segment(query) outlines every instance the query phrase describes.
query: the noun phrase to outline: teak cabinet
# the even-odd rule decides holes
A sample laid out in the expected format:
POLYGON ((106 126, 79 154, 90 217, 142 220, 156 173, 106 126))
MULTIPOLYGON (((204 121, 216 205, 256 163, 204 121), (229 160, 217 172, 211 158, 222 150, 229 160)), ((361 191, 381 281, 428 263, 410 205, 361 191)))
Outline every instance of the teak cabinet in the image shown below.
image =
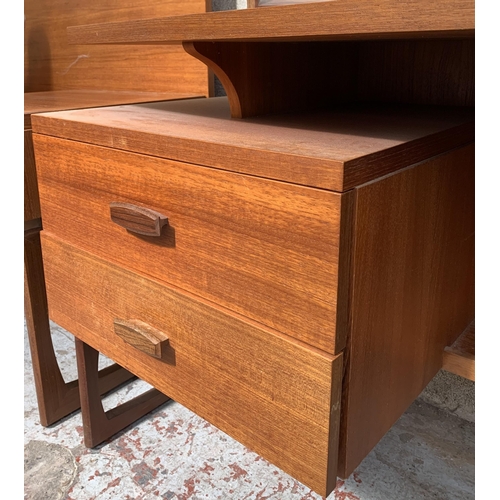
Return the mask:
POLYGON ((47 113, 32 117, 44 230, 42 236, 51 318, 77 336, 77 345, 100 351, 326 497, 334 489, 337 476, 347 477, 443 366, 443 352, 465 332, 473 332, 474 303, 474 1, 384 0, 340 0, 158 18, 68 27, 69 44, 183 45, 185 51, 208 66, 222 82, 228 97, 47 113))
POLYGON ((226 97, 41 114, 32 117, 44 230, 42 234, 50 315, 61 326, 323 495, 335 488, 336 477, 349 475, 442 366, 442 352, 473 321, 474 189, 474 114, 467 108, 359 105, 302 114, 285 114, 233 121, 226 97))

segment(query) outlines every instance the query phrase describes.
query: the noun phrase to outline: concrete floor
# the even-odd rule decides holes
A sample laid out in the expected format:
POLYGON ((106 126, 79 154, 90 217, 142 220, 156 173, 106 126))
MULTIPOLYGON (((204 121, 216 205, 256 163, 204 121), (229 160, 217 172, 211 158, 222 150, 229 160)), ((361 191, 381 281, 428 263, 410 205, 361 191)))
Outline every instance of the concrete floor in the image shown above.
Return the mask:
MULTIPOLYGON (((219 499, 250 500, 317 500, 321 497, 176 402, 169 402, 98 448, 91 450, 84 447, 80 412, 76 412, 50 428, 41 427, 39 420, 27 337, 25 328, 25 474, 25 500, 150 500, 157 499, 178 500, 219 499)), ((338 482, 336 490, 327 498, 342 500, 469 500, 475 497, 474 453, 475 429, 472 411, 448 400, 439 408, 436 386, 451 382, 445 379, 429 390, 411 406, 348 480, 338 482)), ((54 344, 64 377, 68 380, 76 376, 73 337, 53 323, 54 344)), ((144 391, 150 386, 141 381, 135 381, 105 399, 104 404, 106 410, 144 391)), ((101 365, 109 364, 109 360, 102 358, 101 365)))

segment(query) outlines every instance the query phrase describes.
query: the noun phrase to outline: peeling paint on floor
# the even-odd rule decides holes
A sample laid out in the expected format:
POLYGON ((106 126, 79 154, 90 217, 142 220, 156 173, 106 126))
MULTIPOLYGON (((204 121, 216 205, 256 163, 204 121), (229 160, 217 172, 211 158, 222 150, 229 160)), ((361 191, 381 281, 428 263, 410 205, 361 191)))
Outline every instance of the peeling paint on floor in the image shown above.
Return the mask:
MULTIPOLYGON (((224 499, 245 500, 321 500, 320 496, 176 402, 170 401, 96 449, 87 449, 83 444, 83 429, 79 411, 48 428, 41 427, 39 420, 25 325, 25 446, 28 454, 34 443, 44 443, 45 453, 38 453, 31 459, 31 470, 49 467, 55 455, 73 457, 76 468, 69 485, 62 479, 58 488, 59 496, 45 496, 44 500, 152 500, 156 499, 177 500, 224 499)), ((470 500, 474 498, 474 423, 450 414, 426 402, 417 400, 347 480, 339 482, 327 500, 470 500)), ((73 336, 52 323, 54 343, 63 374, 67 381, 77 376, 73 336)), ((147 390, 151 386, 137 379, 103 401, 106 410, 147 390)), ((35 473, 25 474, 25 500, 38 500, 33 488, 39 481, 35 473)), ((110 361, 103 357, 99 365, 106 366, 110 361)))

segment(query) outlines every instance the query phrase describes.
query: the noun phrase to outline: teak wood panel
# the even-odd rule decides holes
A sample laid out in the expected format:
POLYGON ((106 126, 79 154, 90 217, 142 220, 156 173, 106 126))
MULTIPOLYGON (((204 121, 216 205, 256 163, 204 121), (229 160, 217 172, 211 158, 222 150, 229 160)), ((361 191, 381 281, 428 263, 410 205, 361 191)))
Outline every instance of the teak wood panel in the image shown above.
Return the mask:
POLYGON ((474 136, 474 111, 466 107, 382 106, 364 105, 343 107, 329 111, 277 115, 243 120, 231 120, 227 97, 220 97, 103 108, 96 110, 78 110, 33 116, 33 130, 38 133, 129 151, 202 165, 315 187, 343 191, 404 167, 470 142, 474 136))
MULTIPOLYGON (((34 139, 44 228, 76 246, 132 270, 136 270, 199 295, 332 354, 344 348, 347 307, 342 303, 348 298, 343 292, 337 296, 341 225, 341 195, 335 193, 95 146, 35 134, 34 139), (159 238, 134 235, 112 221, 109 208, 112 202, 127 203, 159 212, 170 220, 159 238)), ((349 258, 347 252, 342 252, 343 259, 349 258)))
POLYGON ((366 102, 427 104, 449 106, 475 106, 475 38, 469 39, 373 41, 358 44, 357 87, 357 99, 366 102))
POLYGON ((354 238, 352 299, 351 311, 352 326, 345 354, 348 362, 343 392, 340 463, 339 476, 347 477, 403 413, 441 368, 444 347, 452 343, 474 318, 474 145, 471 144, 356 189, 356 222, 354 238))
POLYGON ((186 41, 265 41, 322 40, 379 38, 435 38, 441 36, 473 36, 475 27, 475 5, 473 0, 450 0, 439 2, 431 0, 378 0, 376 5, 370 0, 338 0, 329 2, 247 9, 132 21, 89 24, 78 22, 68 28, 68 40, 70 44, 149 43, 170 43, 186 41))
POLYGON ((70 25, 110 21, 124 21, 162 16, 202 13, 207 10, 207 0, 81 0, 77 3, 64 0, 26 0, 24 4, 25 21, 24 26, 25 92, 71 89, 118 90, 135 90, 185 92, 208 95, 209 87, 209 75, 205 66, 184 53, 180 46, 161 47, 155 46, 120 46, 94 47, 68 45, 66 29, 70 25))
POLYGON ((355 64, 357 53, 357 45, 350 43, 315 42, 301 43, 248 42, 187 42, 182 44, 187 52, 206 64, 217 75, 228 95, 232 118, 245 118, 260 115, 292 111, 309 110, 327 106, 333 103, 342 103, 354 101, 356 86, 355 64), (338 78, 341 70, 342 77, 338 78))
POLYGON ((130 370, 141 378, 210 422, 319 493, 327 495, 335 487, 339 406, 342 371, 342 355, 333 357, 308 348, 222 311, 153 280, 132 273, 73 248, 44 231, 42 235, 50 313, 56 322, 85 342, 130 370), (116 317, 139 319, 168 334, 171 354, 162 361, 131 347, 115 334, 113 324, 116 317))
POLYGON ((461 106, 474 106, 474 39, 456 40, 391 40, 363 42, 309 42, 305 43, 239 42, 184 42, 186 51, 201 60, 218 76, 228 95, 232 118, 246 118, 259 115, 323 108, 344 103, 367 102, 382 103, 429 104, 461 106))

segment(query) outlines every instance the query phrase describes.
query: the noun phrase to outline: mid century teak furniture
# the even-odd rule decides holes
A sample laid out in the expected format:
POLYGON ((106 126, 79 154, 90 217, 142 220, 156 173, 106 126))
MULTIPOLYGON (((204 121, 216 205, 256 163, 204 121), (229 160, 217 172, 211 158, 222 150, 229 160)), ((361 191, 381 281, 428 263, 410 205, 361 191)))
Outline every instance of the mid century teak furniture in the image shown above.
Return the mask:
POLYGON ((473 332, 474 303, 474 3, 464 0, 445 2, 382 0, 374 13, 372 1, 353 0, 280 6, 69 28, 71 43, 182 43, 187 51, 207 64, 223 83, 228 97, 41 114, 32 118, 44 230, 42 237, 51 318, 77 336, 80 373, 91 382, 81 387, 88 403, 82 410, 89 426, 95 421, 95 372, 95 351, 106 355, 325 496, 335 488, 336 478, 348 476, 443 366, 443 352, 464 332, 473 332))
MULTIPOLYGON (((53 348, 47 306, 39 233, 42 228, 32 141, 31 118, 33 114, 41 112, 208 96, 210 92, 212 77, 203 65, 188 56, 177 46, 165 52, 157 47, 103 47, 82 54, 78 48, 67 44, 66 28, 70 23, 108 20, 111 15, 117 20, 132 19, 146 15, 169 15, 205 12, 206 6, 205 0, 195 0, 188 2, 153 2, 137 1, 131 6, 115 0, 99 1, 85 0, 76 5, 58 0, 27 0, 24 5, 25 26, 24 167, 24 194, 25 312, 41 423, 45 426, 51 425, 80 407, 78 381, 65 382, 61 374, 53 348)), ((100 392, 105 392, 131 378, 132 374, 116 366, 105 369, 100 375, 100 392)))

